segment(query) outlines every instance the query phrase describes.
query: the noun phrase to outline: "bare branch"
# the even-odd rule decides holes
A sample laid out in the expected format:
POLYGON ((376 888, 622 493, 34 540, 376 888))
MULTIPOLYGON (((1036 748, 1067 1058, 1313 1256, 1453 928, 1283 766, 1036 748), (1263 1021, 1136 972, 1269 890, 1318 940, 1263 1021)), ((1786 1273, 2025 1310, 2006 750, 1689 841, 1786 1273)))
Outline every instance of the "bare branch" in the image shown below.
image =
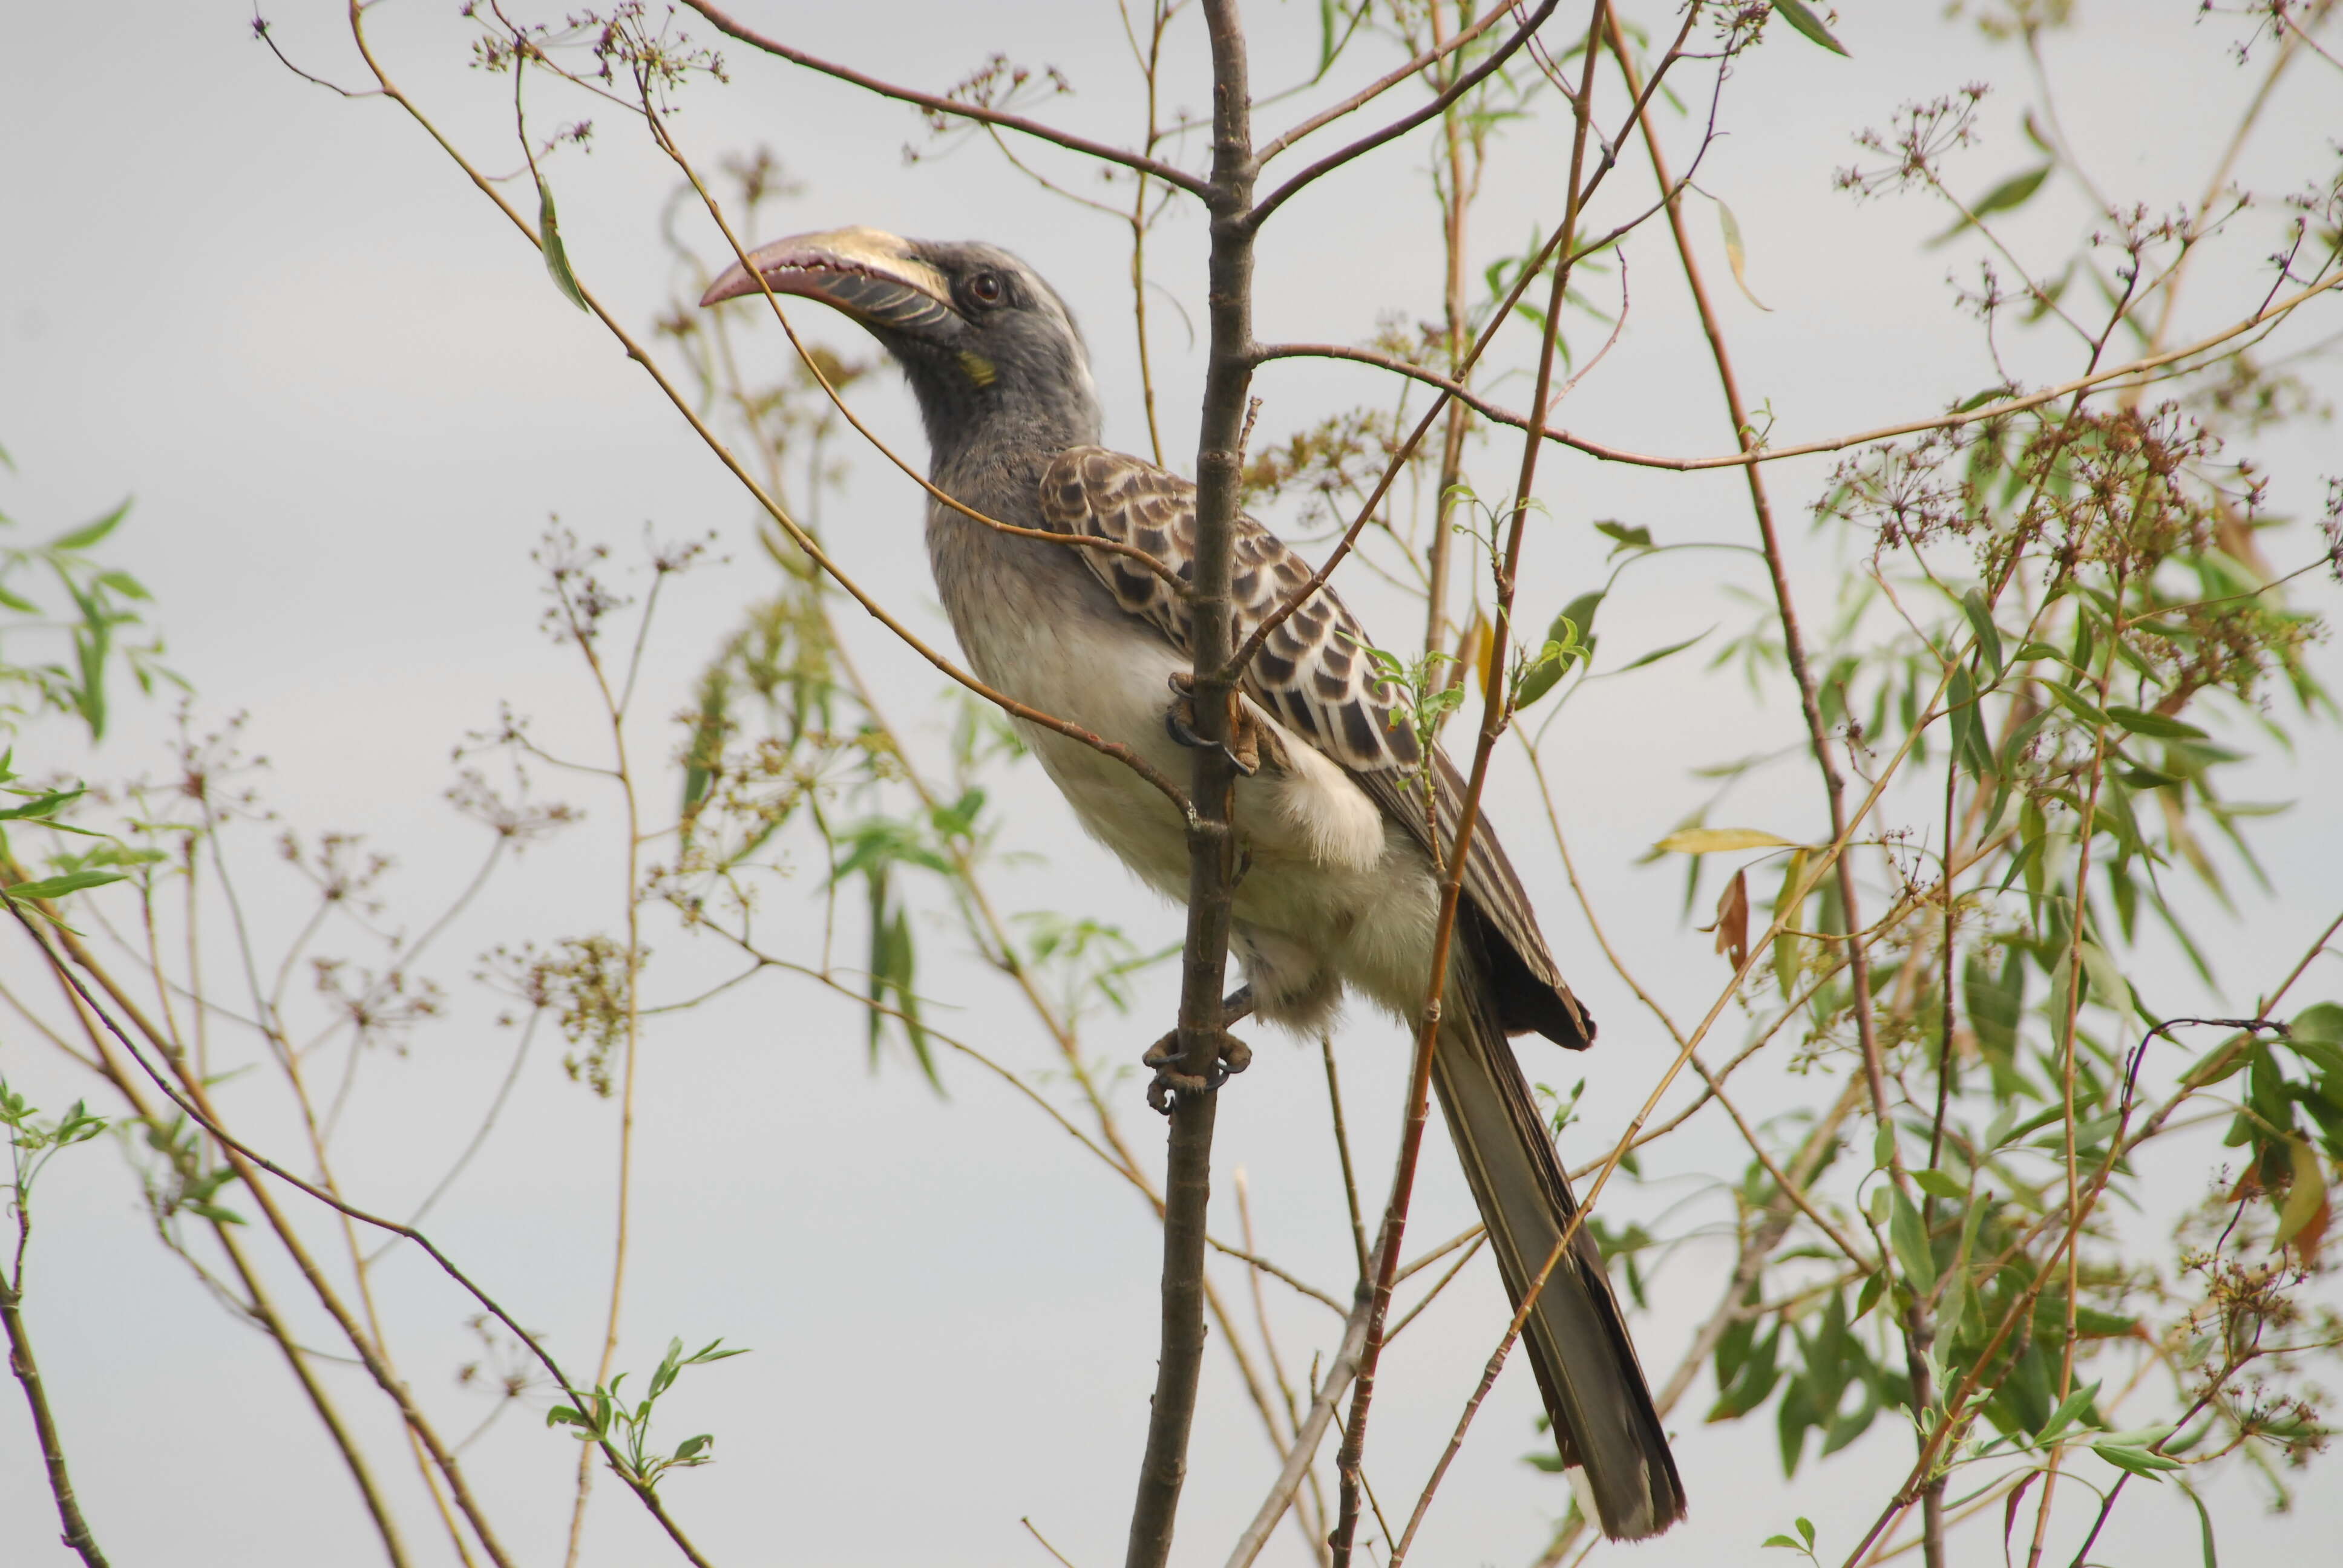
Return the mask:
MULTIPOLYGON (((1541 430, 1544 437, 1603 461, 1681 472, 1746 467, 1849 448, 1932 431, 1956 429, 2023 412, 2065 398, 2138 377, 2208 352, 2287 316, 2317 297, 2343 286, 2342 272, 2272 302, 2261 310, 2187 346, 2099 370, 2041 390, 1982 405, 1973 409, 1912 420, 1788 446, 1757 446, 1736 453, 1689 457, 1642 453, 1609 446, 1549 424, 1541 430)), ((1483 399, 1463 384, 1431 368, 1378 351, 1342 345, 1297 343, 1264 345, 1258 352, 1261 362, 1294 357, 1324 357, 1371 365, 1431 387, 1495 422, 1521 430, 1529 427, 1525 416, 1483 399)))
MULTIPOLYGON (((1560 0, 1544 0, 1511 37, 1483 60, 1416 110, 1317 161, 1282 185, 1250 211, 1245 221, 1257 229, 1284 202, 1320 177, 1430 121, 1495 71, 1527 42, 1555 9, 1560 0)), ((1487 26, 1499 13, 1494 10, 1475 26, 1487 26)))
MULTIPOLYGON (((1478 39, 1507 14, 1518 11, 1517 0, 1502 0, 1460 32, 1441 41, 1350 97, 1311 116, 1262 146, 1256 161, 1263 166, 1294 144, 1333 121, 1347 116, 1392 88, 1453 55, 1457 51, 1478 39)), ((1443 91, 1435 101, 1432 112, 1438 113, 1453 104, 1462 92, 1443 91)), ((1539 14, 1540 17, 1550 14, 1554 6, 1549 3, 1539 14)))
POLYGON ((1029 118, 895 85, 851 68, 822 59, 746 26, 706 0, 685 0, 689 6, 727 35, 749 46, 883 96, 915 105, 931 113, 950 116, 1020 132, 1096 159, 1149 175, 1201 198, 1210 196, 1208 182, 1172 165, 1067 133, 1029 118))

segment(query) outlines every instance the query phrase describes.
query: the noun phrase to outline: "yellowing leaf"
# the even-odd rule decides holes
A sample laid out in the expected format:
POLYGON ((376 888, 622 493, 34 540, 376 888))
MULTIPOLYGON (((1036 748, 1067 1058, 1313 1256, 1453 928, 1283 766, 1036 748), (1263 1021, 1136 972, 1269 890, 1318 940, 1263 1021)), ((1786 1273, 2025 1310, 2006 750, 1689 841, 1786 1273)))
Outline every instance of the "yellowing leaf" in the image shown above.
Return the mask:
POLYGON ((2292 1171, 2291 1186, 2280 1214, 2274 1244, 2283 1247, 2290 1242, 2297 1244, 2307 1259, 2315 1259, 2328 1224, 2329 1209, 2325 1173, 2317 1151, 2305 1140, 2293 1137, 2288 1141, 2292 1171))
POLYGON ((1761 310, 1771 312, 1771 308, 1757 298, 1747 284, 1745 275, 1745 252, 1739 226, 1730 206, 1721 200, 1716 203, 1728 262, 1736 284, 1745 297, 1761 310))
POLYGON ((1659 852, 1702 854, 1762 848, 1798 848, 1793 841, 1764 830, 1749 829, 1680 829, 1658 840, 1653 848, 1659 852))
POLYGON ((1775 977, 1784 999, 1793 996, 1802 968, 1801 939, 1787 928, 1796 926, 1798 916, 1796 902, 1806 870, 1807 852, 1802 849, 1790 855, 1774 911, 1785 928, 1775 939, 1773 952, 1775 977))
POLYGON ((1477 677, 1476 691, 1486 692, 1494 640, 1488 621, 1477 605, 1463 639, 1463 661, 1468 662, 1477 677))

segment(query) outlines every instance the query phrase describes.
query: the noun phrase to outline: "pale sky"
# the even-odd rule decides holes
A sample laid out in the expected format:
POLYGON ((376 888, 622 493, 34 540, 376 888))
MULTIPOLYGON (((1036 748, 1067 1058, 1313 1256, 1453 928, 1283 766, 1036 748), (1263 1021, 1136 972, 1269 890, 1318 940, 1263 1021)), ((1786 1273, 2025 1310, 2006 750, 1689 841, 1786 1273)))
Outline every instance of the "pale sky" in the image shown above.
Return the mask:
MULTIPOLYGON (((246 713, 282 826, 359 832, 394 856, 390 920, 418 927, 470 875, 483 836, 451 821, 449 752, 503 701, 566 749, 598 743, 581 670, 538 631, 529 558, 548 515, 636 560, 648 520, 664 538, 715 529, 729 559, 672 584, 650 646, 635 743, 663 762, 692 677, 743 608, 768 589, 748 499, 591 319, 564 303, 532 251, 393 106, 346 101, 288 75, 233 5, 46 6, 19 18, 0 55, 0 510, 45 538, 126 496, 117 556, 147 583, 199 725, 246 713)), ((867 1073, 855 1008, 804 981, 770 975, 649 1030, 642 1061, 635 1261, 619 1365, 641 1371, 673 1336, 754 1348, 686 1374, 662 1432, 714 1432, 719 1459, 664 1494, 717 1562, 1041 1564, 1025 1515, 1082 1568, 1120 1553, 1155 1362, 1157 1234, 1143 1207, 1074 1142, 963 1060, 940 1101, 903 1065, 867 1073)), ((1957 169, 1973 194, 2030 165, 2023 65, 1929 2, 1844 8, 1839 60, 1785 31, 1736 68, 1701 188, 1730 203, 1757 307, 1732 288, 1705 203, 1694 228, 1751 399, 1772 408, 1781 443, 1924 415, 1993 383, 1976 323, 1954 307, 1977 247, 1923 250, 1941 211, 1915 198, 1857 204, 1830 187, 1852 137, 1903 103, 1976 79, 2000 86, 1957 169)), ((39 1193, 27 1311, 76 1479, 116 1562, 265 1568, 380 1560, 357 1500, 276 1352, 155 1242, 126 1162, 104 1143, 55 1166, 39 1193)), ((789 228, 889 227, 1010 245, 1050 276, 1087 326, 1108 410, 1107 440, 1143 448, 1121 234, 1035 188, 980 144, 908 164, 916 116, 790 67, 729 48, 732 85, 691 86, 673 124, 704 162, 767 143, 801 185, 789 228)), ((1690 769, 1795 738, 1783 689, 1762 699, 1692 656, 1593 689, 1574 708, 1554 758, 1565 825, 1614 939, 1678 1015, 1698 1014, 1724 978, 1708 940, 1678 918, 1681 879, 1637 858, 1705 793, 1690 769)), ((594 780, 538 779, 588 823, 507 868, 424 967, 448 987, 449 1015, 370 1061, 337 1159, 353 1200, 402 1214, 470 1135, 511 1058, 474 956, 495 944, 612 930, 623 884, 611 833, 618 808, 594 780)), ((616 1118, 539 1038, 495 1139, 432 1220, 434 1234, 577 1368, 591 1365, 606 1290, 616 1118)), ((2089 32, 2047 44, 2067 132, 2113 200, 2192 204, 2258 80, 2224 52, 2241 33, 2184 0, 2082 1, 2089 32)), ((1363 341, 1394 307, 1430 314, 1439 260, 1422 178, 1423 142, 1325 183, 1272 226, 1261 262, 1258 333, 1264 338, 1363 341)), ((992 52, 1061 67, 1076 94, 1039 111, 1102 138, 1131 135, 1129 59, 1111 7, 805 7, 740 0, 743 16, 839 59, 940 88, 992 52)), ((1673 1420, 1691 1522, 1633 1559, 1647 1567, 1769 1560, 1756 1543, 1804 1513, 1845 1552, 1911 1451, 1899 1434, 1780 1476, 1770 1412, 1739 1426, 1704 1427, 1705 1375, 1673 1420)), ((1215 1231, 1234 1233, 1228 1172, 1248 1170, 1264 1248, 1320 1284, 1346 1291, 1348 1241, 1314 1053, 1271 1034, 1222 1109, 1215 1231)), ((1625 246, 1630 326, 1561 422, 1631 448, 1712 453, 1730 437, 1663 226, 1625 246)), ((2202 933, 2234 1000, 2281 973, 2333 914, 2343 832, 2330 799, 2343 739, 2309 735, 2252 793, 2304 804, 2261 829, 2272 888, 2202 933)), ((1584 1060, 1524 1058, 1584 1099, 1574 1164, 1633 1115, 1667 1058, 1625 987, 1603 965, 1520 777, 1503 779, 1493 809, 1574 986, 1606 1025, 1584 1060)), ((548 89, 531 115, 599 121, 592 155, 549 166, 579 275, 633 327, 661 310, 669 284, 658 230, 673 169, 619 116, 548 89)), ((1619 517, 1673 539, 1742 539, 1748 507, 1735 474, 1686 478, 1548 453, 1525 598, 1542 617, 1597 579, 1603 544, 1584 525, 1619 517)), ((1484 1261, 1403 1340, 1383 1385, 1370 1474, 1387 1510, 1407 1506, 1504 1319, 1484 1261)), ((1500 1383, 1429 1520, 1426 1564, 1527 1563, 1566 1504, 1564 1487, 1521 1464, 1536 1399, 1518 1367, 1500 1383)), ((1178 916, 1070 831, 1036 771, 997 891, 1011 909, 1054 908, 1121 923, 1143 948, 1176 940, 1178 916)), ((373 14, 384 63, 493 174, 515 167, 508 81, 468 70, 454 5, 383 5, 373 14)), ((1210 1364, 1177 1561, 1218 1563, 1270 1476, 1269 1452, 1217 1350, 1210 1364)), ((540 1401, 507 1413, 467 1462, 518 1562, 558 1562, 575 1449, 545 1431, 540 1401)), ((839 556, 924 632, 948 643, 920 546, 910 483, 866 455, 829 521, 839 556)), ((377 1276, 407 1378, 452 1438, 488 1403, 455 1385, 470 1305, 409 1253, 377 1276)), ((1611 648, 1657 647, 1746 615, 1725 591, 1762 586, 1736 558, 1686 554, 1631 576, 1604 609, 1611 648)), ((2307 59, 2283 82, 2237 169, 2248 185, 2282 190, 2330 169, 2343 71, 2307 59)), ((939 919, 922 927, 932 1016, 1026 1070, 1051 1064, 1005 985, 979 970, 939 919)), ((1403 1046, 1382 1020, 1355 1016, 1343 1032, 1353 1142, 1377 1202, 1397 1121, 1403 1046)), ((1493 259, 1549 219, 1567 145, 1550 125, 1527 133, 1493 172, 1476 253, 1493 259)), ((0 1396, 0 1553, 10 1563, 63 1563, 27 1422, 13 1391, 0 1396)), ((2212 1485, 2224 1551, 2247 1561, 2343 1530, 2331 1484, 2308 1486, 2288 1519, 2241 1473, 2212 1485)), ((122 699, 117 730, 94 758, 48 726, 17 741, 16 765, 99 777, 167 769, 167 710, 122 699)), ((353 1369, 326 1371, 397 1501, 417 1563, 453 1562, 382 1403, 353 1369)), ((1692 1175, 1742 1162, 1721 1121, 1604 1199, 1619 1217, 1728 1212, 1692 1175)), ((1710 1308, 1727 1249, 1684 1247, 1634 1325, 1655 1383, 1710 1308)), ((2176 1489, 2134 1486, 2095 1553, 2101 1562, 2193 1565, 2197 1515, 2176 1489)), ((906 729, 940 752, 950 714, 926 665, 866 624, 850 628, 857 655, 906 729)), ((1353 367, 1273 367, 1259 389, 1262 439, 1384 394, 1353 367)), ((2250 448, 2275 477, 2270 510, 2314 514, 2332 425, 2302 421, 2250 448)), ((265 952, 307 912, 268 848, 278 823, 237 830, 250 914, 265 952)), ((2219 327, 2261 297, 2259 239, 2192 281, 2176 341, 2219 327)), ((1819 618, 1836 547, 1804 525, 1828 459, 1777 464, 1770 474, 1819 618)), ((643 1513, 607 1477, 596 1490, 586 1561, 602 1566, 670 1560, 643 1513)), ((1315 63, 1316 8, 1249 6, 1258 92, 1315 63)), ((1154 344, 1168 448, 1184 467, 1202 351, 1158 308, 1154 344)), ((1719 816, 1798 838, 1816 837, 1818 794, 1803 774, 1761 774, 1719 816)), ((268 12, 300 64, 354 86, 360 68, 337 5, 268 12)), ((12 1016, 0 1017, 0 1070, 54 1110, 92 1087, 12 1016)), ((669 927, 651 935, 650 1000, 675 1000, 732 971, 725 954, 669 927)), ((1132 1015, 1091 1020, 1088 1043, 1127 1063, 1165 1026, 1176 980, 1159 970, 1132 1015)), ((2058 181, 2005 230, 2059 261, 2089 210, 2058 181)), ((1413 1235, 1441 1238, 1470 1222, 1470 1203, 1435 1133, 1413 1235)), ((1198 317, 1204 233, 1179 212, 1155 242, 1160 276, 1198 317)), ((298 1129, 261 1076, 222 1088, 262 1146, 297 1161, 298 1129)), ((1271 1286, 1271 1311, 1295 1377, 1334 1315, 1271 1286)), ((2126 1221, 2162 1231, 2211 1161, 2217 1127, 2126 1221)), ((855 393, 875 428, 909 453, 921 450, 908 396, 890 374, 855 393)), ((813 952, 819 873, 771 893, 772 940, 813 952)), ((2017 375, 2046 383, 2073 374, 2071 345, 2037 332, 2006 345, 2017 375)), ((1202 27, 1175 27, 1169 105, 1202 106, 1202 27)), ((2170 1010, 2204 1000, 2152 945, 2134 970, 2170 1010)), ((1759 1115, 1815 1097, 1777 1065, 1746 1081, 1759 1115)), ((1157 1160, 1158 1129, 1129 1075, 1116 1086, 1126 1134, 1157 1160)), ((1604 195, 1603 224, 1648 200, 1632 158, 1604 195)), ((1345 589, 1373 625, 1411 613, 1363 579, 1345 589)), ((2305 313, 2278 342, 2301 347, 2337 328, 2337 305, 2305 313)), ((857 356, 855 332, 809 307, 794 319, 857 356)), ((13 952, 0 977, 46 1003, 46 980, 13 952)), ((2268 538, 2282 566, 2318 548, 2299 526, 2268 538)), ((2332 616, 2343 596, 2322 576, 2291 601, 2332 616)), ((2300 374, 2331 401, 2343 386, 2331 358, 2300 374)), ((769 325, 746 340, 778 368, 787 348, 769 325)), ((1961 1537, 1956 1562, 1992 1560, 1984 1530, 1961 1537)), ((2343 996, 2331 962, 2297 994, 2343 996)), ((307 1342, 330 1350, 331 1325, 297 1312, 307 1342)), ((2343 669, 2331 642, 2313 653, 2330 685, 2343 669)), ((1263 1562, 1300 1563, 1282 1527, 1263 1562)), ((1484 467, 1509 470, 1515 447, 1493 442, 1484 467)))

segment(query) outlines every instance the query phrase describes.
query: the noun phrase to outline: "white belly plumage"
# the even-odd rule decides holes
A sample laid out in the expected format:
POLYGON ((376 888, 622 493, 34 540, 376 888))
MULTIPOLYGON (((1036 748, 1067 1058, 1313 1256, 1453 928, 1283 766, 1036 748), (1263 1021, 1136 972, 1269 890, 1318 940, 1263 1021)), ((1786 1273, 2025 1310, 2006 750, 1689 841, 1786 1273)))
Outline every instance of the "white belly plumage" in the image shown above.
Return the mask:
MULTIPOLYGON (((1251 860, 1236 898, 1234 942, 1263 1018, 1300 1030, 1328 1022, 1347 981, 1392 1011, 1412 1015, 1421 1002, 1438 898, 1429 862, 1414 839, 1392 823, 1345 770, 1279 726, 1291 765, 1282 776, 1242 779, 1237 791, 1237 828, 1251 860)), ((988 620, 974 638, 962 633, 975 671, 1011 697, 1132 749, 1170 777, 1185 784, 1192 758, 1164 729, 1172 675, 1187 670, 1189 661, 1142 625, 1078 615, 1054 620, 988 620)), ((1177 900, 1184 897, 1190 872, 1181 817, 1161 793, 1122 763, 1068 738, 1028 725, 1021 727, 1043 766, 1087 829, 1152 888, 1177 900)), ((1268 714, 1254 707, 1255 719, 1275 727, 1268 714)))

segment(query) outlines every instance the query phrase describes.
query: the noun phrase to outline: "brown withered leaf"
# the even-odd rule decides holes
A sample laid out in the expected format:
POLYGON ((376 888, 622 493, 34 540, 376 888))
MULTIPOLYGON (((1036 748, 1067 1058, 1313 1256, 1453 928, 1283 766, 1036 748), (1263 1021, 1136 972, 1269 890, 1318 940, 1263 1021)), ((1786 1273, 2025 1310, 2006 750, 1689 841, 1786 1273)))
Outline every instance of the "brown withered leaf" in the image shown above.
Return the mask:
POLYGON ((1749 906, 1745 871, 1736 871, 1720 897, 1715 922, 1698 930, 1715 933, 1715 952, 1728 955, 1736 971, 1746 963, 1748 952, 1749 906))

